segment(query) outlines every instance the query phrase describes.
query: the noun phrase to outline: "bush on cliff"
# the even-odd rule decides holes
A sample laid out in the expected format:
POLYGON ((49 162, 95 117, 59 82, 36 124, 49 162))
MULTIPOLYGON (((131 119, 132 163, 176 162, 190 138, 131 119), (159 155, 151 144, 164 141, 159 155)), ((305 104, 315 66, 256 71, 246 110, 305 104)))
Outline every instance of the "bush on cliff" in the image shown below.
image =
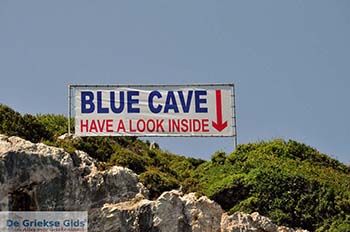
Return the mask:
POLYGON ((52 139, 52 135, 50 131, 42 124, 38 121, 36 117, 28 114, 22 115, 16 112, 7 106, 0 104, 0 133, 12 136, 18 136, 33 142, 39 142, 44 140, 48 140, 52 139))
POLYGON ((225 209, 231 212, 240 211, 251 212, 256 211, 271 218, 274 222, 294 227, 301 227, 311 230, 326 231, 331 228, 335 231, 347 231, 340 228, 346 228, 345 223, 350 212, 350 169, 343 164, 329 157, 306 145, 294 141, 272 140, 274 141, 241 145, 224 160, 221 155, 219 163, 216 155, 213 160, 202 165, 196 171, 194 177, 199 180, 199 190, 204 194, 215 200, 225 209))

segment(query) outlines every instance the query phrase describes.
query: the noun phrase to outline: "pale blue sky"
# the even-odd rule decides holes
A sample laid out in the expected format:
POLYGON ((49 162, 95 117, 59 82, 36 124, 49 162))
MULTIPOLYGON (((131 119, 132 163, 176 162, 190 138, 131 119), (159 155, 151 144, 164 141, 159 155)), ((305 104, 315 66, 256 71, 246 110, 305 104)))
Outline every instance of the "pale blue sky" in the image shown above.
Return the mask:
MULTIPOLYGON (((138 84, 235 83, 237 94, 238 141, 244 143, 280 137, 304 142, 344 162, 350 162, 350 1, 296 1, 257 1, 209 1, 167 0, 149 1, 46 1, 19 1, 1 0, 0 5, 0 101, 23 113, 67 113, 67 84, 138 84)), ((232 151, 233 139, 173 138, 155 139, 164 149, 194 157, 208 158, 216 150, 232 151)))

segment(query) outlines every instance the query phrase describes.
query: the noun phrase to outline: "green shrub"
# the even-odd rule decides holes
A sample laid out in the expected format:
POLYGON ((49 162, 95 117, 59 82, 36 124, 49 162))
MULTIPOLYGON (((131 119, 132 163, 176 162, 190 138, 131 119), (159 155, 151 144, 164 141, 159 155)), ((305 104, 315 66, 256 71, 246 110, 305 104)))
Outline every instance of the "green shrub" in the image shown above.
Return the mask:
POLYGON ((218 151, 216 152, 212 155, 211 160, 214 164, 223 165, 225 163, 226 159, 226 153, 224 152, 218 151))
POLYGON ((167 174, 162 172, 155 168, 151 168, 145 172, 140 175, 140 180, 150 192, 150 197, 154 199, 155 198, 159 197, 162 192, 174 189, 179 188, 180 185, 178 181, 170 175, 167 174))
POLYGON ((47 129, 53 136, 57 137, 64 134, 68 132, 68 122, 67 118, 63 115, 45 114, 37 114, 36 117, 37 121, 47 129))
POLYGON ((40 123, 34 116, 27 114, 23 116, 6 106, 0 104, 0 133, 5 134, 11 136, 18 136, 33 142, 38 142, 46 140, 52 140, 52 134, 47 130, 45 126, 40 123))
POLYGON ((24 127, 24 121, 21 115, 10 108, 4 105, 0 104, 0 133, 11 136, 21 136, 23 135, 24 127))
POLYGON ((238 210, 248 212, 257 211, 263 215, 270 217, 275 223, 287 225, 291 227, 301 227, 313 231, 322 228, 330 229, 333 221, 337 220, 339 223, 333 225, 334 228, 346 228, 344 223, 345 215, 350 215, 350 203, 349 199, 350 191, 350 176, 346 166, 308 146, 294 141, 273 140, 273 141, 238 146, 237 150, 228 156, 224 162, 221 156, 214 156, 212 162, 200 165, 195 175, 199 180, 200 191, 216 201, 225 209, 232 213, 238 210))
POLYGON ((112 165, 117 165, 121 166, 126 167, 132 170, 136 173, 139 174, 145 171, 146 169, 146 162, 145 157, 143 157, 134 153, 129 150, 125 149, 120 149, 120 150, 113 154, 110 159, 109 163, 112 165))

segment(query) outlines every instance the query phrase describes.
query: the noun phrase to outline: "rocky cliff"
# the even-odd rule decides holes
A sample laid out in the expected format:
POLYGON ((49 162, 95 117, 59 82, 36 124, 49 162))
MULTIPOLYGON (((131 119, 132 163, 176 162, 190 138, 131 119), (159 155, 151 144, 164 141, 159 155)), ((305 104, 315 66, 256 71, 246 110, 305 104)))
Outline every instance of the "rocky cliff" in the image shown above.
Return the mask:
POLYGON ((267 232, 280 231, 296 231, 290 228, 275 225, 267 218, 255 213, 250 215, 238 212, 232 215, 226 214, 218 204, 203 196, 198 198, 194 193, 184 194, 176 190, 165 192, 155 200, 148 200, 148 191, 138 180, 137 175, 127 168, 115 166, 107 170, 99 171, 96 165, 96 161, 80 150, 70 154, 61 149, 44 145, 40 143, 35 144, 17 137, 9 137, 0 135, 0 210, 36 210, 40 211, 49 210, 85 210, 89 212, 89 231, 121 231, 194 232, 212 232, 255 231, 267 232))

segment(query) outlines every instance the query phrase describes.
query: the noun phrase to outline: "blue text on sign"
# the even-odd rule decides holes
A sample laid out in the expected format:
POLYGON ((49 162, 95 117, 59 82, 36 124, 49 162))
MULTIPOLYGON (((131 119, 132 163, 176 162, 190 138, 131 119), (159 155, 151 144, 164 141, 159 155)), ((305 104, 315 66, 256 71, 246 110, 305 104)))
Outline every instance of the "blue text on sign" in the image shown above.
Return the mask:
MULTIPOLYGON (((148 98, 148 107, 151 112, 155 114, 162 113, 179 113, 181 109, 185 113, 189 113, 192 101, 194 101, 194 109, 196 113, 207 113, 209 109, 205 106, 207 103, 207 90, 191 90, 187 91, 187 95, 182 91, 167 91, 164 96, 160 91, 154 90, 149 93, 148 98), (165 98, 165 104, 155 103, 155 100, 165 98), (179 102, 176 100, 178 95, 179 102)), ((102 91, 97 91, 95 97, 95 93, 91 91, 81 91, 81 112, 85 114, 94 113, 95 111, 100 114, 107 114, 111 112, 118 114, 122 113, 124 110, 128 113, 140 113, 140 108, 138 107, 139 101, 139 91, 109 91, 110 103, 108 107, 103 105, 103 100, 102 91), (116 96, 119 92, 119 97, 116 101, 116 96)))

